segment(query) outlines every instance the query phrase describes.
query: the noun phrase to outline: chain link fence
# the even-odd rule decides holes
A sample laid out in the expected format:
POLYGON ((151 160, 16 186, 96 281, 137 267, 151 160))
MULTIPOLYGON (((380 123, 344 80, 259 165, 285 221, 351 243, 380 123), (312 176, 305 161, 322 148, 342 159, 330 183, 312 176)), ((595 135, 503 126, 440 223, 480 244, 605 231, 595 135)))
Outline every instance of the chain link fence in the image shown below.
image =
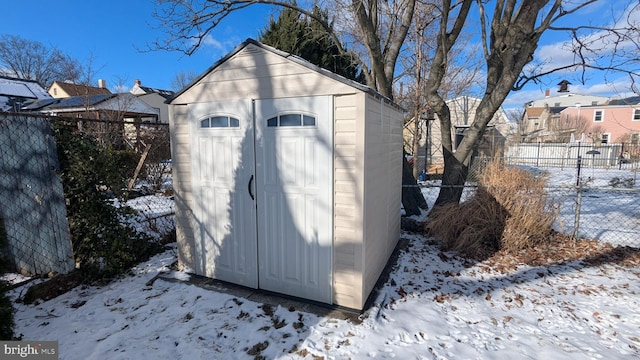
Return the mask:
POLYGON ((0 113, 0 225, 4 225, 0 229, 6 242, 3 247, 5 252, 4 257, 13 264, 18 273, 33 275, 70 272, 74 265, 62 185, 57 175, 58 167, 55 142, 50 124, 46 118, 29 116, 11 116, 0 113))
POLYGON ((56 144, 53 127, 63 126, 93 138, 100 146, 125 153, 129 156, 133 172, 123 189, 100 189, 111 194, 113 206, 129 206, 134 214, 126 220, 138 229, 159 239, 166 239, 174 230, 169 129, 168 124, 97 120, 53 117, 30 114, 0 113, 0 224, 4 224, 0 230, 5 233, 4 255, 18 272, 28 275, 44 275, 52 273, 67 273, 75 267, 65 207, 70 205, 63 191, 56 151, 56 144))
MULTIPOLYGON (((636 163, 628 163, 621 166, 598 166, 587 154, 586 158, 565 159, 560 162, 537 159, 537 165, 528 158, 508 157, 501 160, 510 165, 520 167, 540 176, 548 178, 546 190, 549 197, 559 208, 556 230, 578 238, 593 239, 619 246, 640 247, 640 170, 636 163)), ((469 171, 470 182, 465 185, 462 197, 462 202, 474 193, 476 186, 473 181, 486 164, 493 159, 482 157, 476 157, 469 171)), ((430 180, 419 182, 428 204, 432 205, 437 197, 441 187, 439 178, 433 176, 430 180)))

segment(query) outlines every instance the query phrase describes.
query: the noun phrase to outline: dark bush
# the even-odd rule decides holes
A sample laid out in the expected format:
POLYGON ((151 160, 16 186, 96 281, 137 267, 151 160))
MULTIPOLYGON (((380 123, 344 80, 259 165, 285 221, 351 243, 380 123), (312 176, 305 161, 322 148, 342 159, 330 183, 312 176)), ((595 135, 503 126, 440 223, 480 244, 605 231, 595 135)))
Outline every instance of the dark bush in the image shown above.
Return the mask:
POLYGON ((61 176, 65 194, 74 255, 81 270, 91 278, 109 277, 126 272, 130 267, 160 251, 161 246, 150 237, 127 224, 126 218, 132 215, 132 209, 123 207, 118 208, 113 205, 113 196, 120 196, 127 180, 131 175, 137 159, 127 151, 116 151, 101 145, 93 139, 76 131, 74 122, 55 121, 54 125, 61 176))

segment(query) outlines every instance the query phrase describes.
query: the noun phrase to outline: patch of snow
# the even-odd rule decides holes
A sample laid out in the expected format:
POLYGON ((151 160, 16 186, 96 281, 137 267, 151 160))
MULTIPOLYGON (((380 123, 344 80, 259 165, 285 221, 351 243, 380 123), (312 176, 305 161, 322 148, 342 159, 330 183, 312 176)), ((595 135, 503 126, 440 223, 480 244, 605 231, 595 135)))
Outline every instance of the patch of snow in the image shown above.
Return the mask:
POLYGON ((3 281, 8 283, 11 285, 17 284, 30 280, 31 278, 20 274, 14 273, 6 273, 1 275, 0 276, 0 281, 3 281))
MULTIPOLYGON (((164 281, 161 277, 150 283, 158 274, 187 281, 190 269, 175 271, 169 269, 176 259, 176 247, 134 267, 131 275, 102 286, 79 287, 54 299, 32 305, 15 302, 16 332, 26 340, 59 341, 60 359, 130 359, 151 358, 204 359, 216 358, 251 359, 259 355, 269 359, 293 359, 321 357, 328 359, 591 359, 636 359, 640 357, 640 268, 607 263, 589 266, 577 261, 543 267, 521 266, 510 272, 502 272, 487 263, 471 264, 448 253, 442 253, 429 239, 419 235, 404 233, 409 245, 401 252, 394 268, 374 301, 374 305, 361 316, 361 324, 277 306, 272 308, 261 303, 183 282, 164 281)), ((8 292, 12 299, 20 298, 32 282, 8 292)), ((158 215, 169 211, 170 205, 153 196, 149 201, 160 201, 158 215)), ((437 188, 424 188, 423 192, 437 195, 437 188)), ((147 206, 140 200, 131 204, 143 208, 147 206)), ((564 180, 573 181, 568 172, 564 180)))

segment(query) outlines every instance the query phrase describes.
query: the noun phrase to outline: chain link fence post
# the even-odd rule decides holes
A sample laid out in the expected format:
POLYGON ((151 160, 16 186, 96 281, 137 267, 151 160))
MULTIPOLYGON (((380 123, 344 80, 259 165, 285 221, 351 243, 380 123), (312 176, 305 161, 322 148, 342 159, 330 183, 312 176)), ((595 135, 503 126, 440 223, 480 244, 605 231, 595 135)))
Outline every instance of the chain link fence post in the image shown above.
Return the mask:
POLYGON ((578 155, 577 162, 576 190, 575 214, 574 219, 574 225, 572 235, 573 238, 578 238, 579 230, 580 216, 580 212, 582 200, 582 185, 580 176, 581 174, 581 169, 582 159, 581 155, 578 155))

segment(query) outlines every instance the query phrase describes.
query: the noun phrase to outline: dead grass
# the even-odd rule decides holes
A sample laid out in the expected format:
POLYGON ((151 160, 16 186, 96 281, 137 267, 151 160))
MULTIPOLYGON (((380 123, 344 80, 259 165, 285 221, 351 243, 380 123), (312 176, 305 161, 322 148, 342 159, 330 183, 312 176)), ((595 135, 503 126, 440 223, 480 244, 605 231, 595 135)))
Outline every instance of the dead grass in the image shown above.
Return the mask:
POLYGON ((502 251, 497 252, 482 263, 503 274, 514 272, 520 265, 527 265, 533 267, 545 266, 544 267, 580 262, 584 266, 591 267, 606 264, 614 264, 619 266, 636 268, 640 266, 640 248, 624 247, 615 247, 610 244, 588 239, 575 239, 565 234, 554 233, 550 243, 514 252, 502 251))
POLYGON ((557 207, 549 203, 544 188, 547 180, 520 169, 504 166, 500 161, 491 161, 478 176, 478 188, 473 197, 460 204, 451 204, 436 208, 431 211, 426 227, 428 232, 440 240, 443 250, 457 252, 461 255, 478 259, 486 259, 496 252, 503 250, 513 252, 549 243, 552 239, 552 226, 557 216, 557 207))

